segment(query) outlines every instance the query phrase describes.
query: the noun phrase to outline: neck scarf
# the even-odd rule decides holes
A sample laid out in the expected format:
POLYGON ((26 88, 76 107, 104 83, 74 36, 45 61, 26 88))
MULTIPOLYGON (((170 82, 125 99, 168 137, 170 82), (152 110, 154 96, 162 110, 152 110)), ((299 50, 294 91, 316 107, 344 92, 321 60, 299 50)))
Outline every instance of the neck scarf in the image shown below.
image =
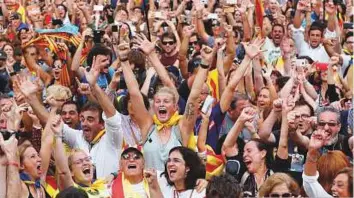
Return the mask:
POLYGON ((178 124, 178 122, 182 116, 178 114, 178 112, 177 110, 174 114, 167 122, 163 123, 160 122, 157 117, 156 115, 156 113, 153 117, 154 124, 157 125, 157 130, 159 131, 164 128, 168 128, 177 124, 178 124))
MULTIPOLYGON (((126 196, 128 196, 134 198, 140 198, 141 196, 133 191, 132 188, 131 184, 128 180, 124 178, 124 175, 121 171, 113 182, 112 187, 112 198, 123 198, 126 196)), ((149 191, 148 181, 147 183, 146 179, 143 179, 143 184, 145 192, 148 196, 148 198, 150 194, 149 191)))
POLYGON ((105 133, 107 131, 104 129, 100 131, 91 142, 90 144, 93 145, 97 143, 105 133))
POLYGON ((87 186, 79 184, 74 183, 74 186, 83 190, 88 193, 88 194, 93 196, 100 195, 100 192, 104 191, 105 189, 106 191, 105 181, 100 179, 96 180, 93 184, 92 182, 91 186, 87 186))
POLYGON ((40 179, 35 180, 37 181, 32 181, 29 176, 29 175, 23 172, 20 173, 20 178, 25 184, 29 184, 34 185, 35 188, 38 189, 41 187, 40 179))

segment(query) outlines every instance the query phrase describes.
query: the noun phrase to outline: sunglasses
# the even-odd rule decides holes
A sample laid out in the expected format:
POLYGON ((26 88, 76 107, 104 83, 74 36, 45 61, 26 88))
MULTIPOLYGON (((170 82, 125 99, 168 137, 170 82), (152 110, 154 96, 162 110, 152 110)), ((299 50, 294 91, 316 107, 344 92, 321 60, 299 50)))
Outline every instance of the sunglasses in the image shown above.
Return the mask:
POLYGON ((168 45, 166 44, 171 45, 172 45, 176 42, 172 41, 162 41, 163 46, 164 45, 168 45))
POLYGON ((333 127, 337 126, 337 123, 329 122, 320 122, 319 121, 318 126, 325 127, 323 126, 328 125, 329 127, 333 127))
POLYGON ((292 197, 292 194, 290 193, 286 193, 280 194, 276 193, 272 193, 271 195, 270 193, 268 197, 275 197, 273 198, 280 197, 292 197))
POLYGON ((189 45, 197 45, 198 43, 198 41, 193 41, 195 42, 189 42, 189 45))
POLYGON ((123 154, 122 157, 123 160, 131 160, 129 159, 137 160, 141 159, 141 156, 135 153, 131 154, 127 153, 125 154, 123 154))

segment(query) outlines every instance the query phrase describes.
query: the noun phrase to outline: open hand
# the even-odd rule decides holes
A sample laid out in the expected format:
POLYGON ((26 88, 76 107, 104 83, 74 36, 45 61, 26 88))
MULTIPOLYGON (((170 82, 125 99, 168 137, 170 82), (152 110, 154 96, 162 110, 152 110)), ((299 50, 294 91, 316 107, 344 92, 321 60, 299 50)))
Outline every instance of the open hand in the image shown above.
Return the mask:
POLYGON ((245 47, 246 55, 251 59, 252 59, 258 55, 259 54, 263 52, 265 50, 261 50, 261 48, 264 44, 264 39, 257 37, 253 42, 248 44, 244 43, 243 42, 244 49, 245 47))

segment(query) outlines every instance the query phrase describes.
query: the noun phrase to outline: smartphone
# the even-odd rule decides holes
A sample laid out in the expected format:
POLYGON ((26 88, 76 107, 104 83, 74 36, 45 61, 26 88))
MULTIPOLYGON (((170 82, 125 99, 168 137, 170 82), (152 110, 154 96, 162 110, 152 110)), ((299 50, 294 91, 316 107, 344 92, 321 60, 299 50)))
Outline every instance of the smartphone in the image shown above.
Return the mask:
POLYGON ((233 13, 235 10, 235 8, 231 6, 224 6, 223 9, 224 13, 233 13))
POLYGON ((296 59, 296 66, 301 67, 306 67, 306 60, 304 59, 296 59))
POLYGON ((208 4, 208 0, 201 0, 200 2, 204 4, 208 4))
POLYGON ((316 63, 316 69, 319 71, 326 71, 328 68, 328 63, 316 63))
POLYGON ((92 10, 97 11, 103 11, 103 7, 104 9, 103 5, 94 5, 94 9, 92 10))
POLYGON ((118 26, 116 25, 112 25, 112 32, 118 32, 118 26))
POLYGON ((353 23, 344 23, 343 26, 344 29, 353 29, 354 25, 353 27, 353 23))
POLYGON ((204 114, 206 114, 208 110, 212 105, 214 101, 214 98, 212 96, 208 95, 204 102, 202 107, 201 110, 204 114))
POLYGON ((237 4, 237 0, 227 0, 226 3, 229 4, 237 4))
POLYGON ((94 32, 94 39, 93 37, 94 43, 99 44, 97 43, 102 43, 102 39, 104 32, 105 31, 95 30, 94 30, 93 34, 94 32))
POLYGON ((214 13, 210 13, 212 14, 208 14, 207 18, 210 19, 216 19, 217 20, 218 19, 218 15, 214 13))
POLYGON ((61 19, 53 19, 52 21, 52 25, 55 25, 53 26, 58 25, 63 25, 63 23, 61 19))
POLYGON ((112 15, 108 15, 107 18, 108 23, 110 24, 114 23, 114 19, 112 15))

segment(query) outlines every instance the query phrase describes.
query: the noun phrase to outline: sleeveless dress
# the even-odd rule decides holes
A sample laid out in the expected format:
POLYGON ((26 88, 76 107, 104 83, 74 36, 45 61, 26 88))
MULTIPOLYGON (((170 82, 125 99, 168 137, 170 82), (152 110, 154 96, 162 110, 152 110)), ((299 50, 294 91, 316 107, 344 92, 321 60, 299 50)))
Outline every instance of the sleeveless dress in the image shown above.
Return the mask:
POLYGON ((169 153, 171 149, 177 146, 181 146, 182 144, 182 140, 180 130, 178 125, 176 125, 172 126, 171 130, 171 134, 169 139, 167 143, 165 144, 162 143, 158 135, 158 132, 156 128, 156 125, 154 124, 149 132, 146 140, 143 145, 144 156, 145 160, 145 167, 148 168, 153 168, 159 171, 164 171, 164 167, 166 162, 168 158, 169 153))

